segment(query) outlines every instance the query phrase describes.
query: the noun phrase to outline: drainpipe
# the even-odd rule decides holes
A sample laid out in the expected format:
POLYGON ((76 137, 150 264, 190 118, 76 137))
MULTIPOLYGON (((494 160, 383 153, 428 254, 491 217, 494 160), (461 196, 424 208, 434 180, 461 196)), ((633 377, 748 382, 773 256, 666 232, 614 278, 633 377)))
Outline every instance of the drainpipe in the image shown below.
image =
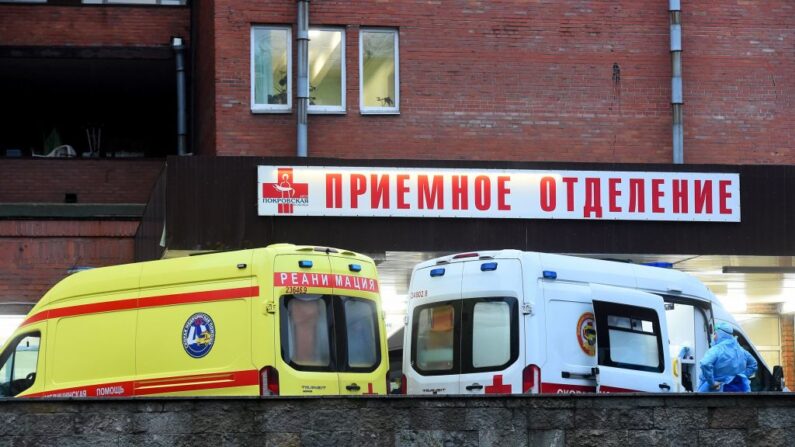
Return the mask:
POLYGON ((172 37, 172 47, 175 53, 176 69, 177 105, 177 132, 178 136, 177 147, 177 153, 181 156, 187 155, 186 144, 187 127, 186 118, 186 95, 184 57, 184 50, 183 39, 180 37, 172 37))
POLYGON ((307 142, 307 130, 308 126, 307 113, 309 101, 308 60, 308 44, 309 38, 308 34, 309 28, 309 0, 298 0, 297 27, 297 110, 298 114, 297 119, 297 157, 307 157, 308 153, 307 142))
POLYGON ((682 34, 681 25, 681 11, 680 0, 669 0, 670 32, 670 46, 672 66, 672 98, 673 130, 673 164, 684 164, 683 141, 683 102, 681 56, 682 49, 681 38, 682 34))

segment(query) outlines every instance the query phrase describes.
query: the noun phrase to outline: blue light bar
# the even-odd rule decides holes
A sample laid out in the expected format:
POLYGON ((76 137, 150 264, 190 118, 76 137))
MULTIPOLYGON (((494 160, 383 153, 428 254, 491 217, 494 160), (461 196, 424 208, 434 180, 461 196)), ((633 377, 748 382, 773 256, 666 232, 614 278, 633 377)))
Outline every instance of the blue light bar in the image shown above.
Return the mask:
POLYGON ((435 268, 437 269, 432 269, 430 272, 430 276, 433 277, 439 277, 444 275, 445 273, 445 269, 443 268, 435 268))
POLYGON ((357 264, 349 264, 349 270, 353 272, 360 272, 361 270, 361 265, 357 264))
POLYGON ((493 271, 497 269, 497 262, 488 262, 490 263, 485 263, 481 264, 481 271, 493 271))
POLYGON ((298 263, 299 267, 302 268, 312 268, 313 264, 314 263, 310 260, 300 260, 298 263))
POLYGON ((646 262, 648 263, 643 263, 643 265, 654 267, 667 268, 669 269, 673 267, 673 264, 668 262, 646 262))
POLYGON ((556 279, 557 277, 557 273, 554 271, 545 271, 547 270, 543 271, 543 278, 546 279, 556 279))

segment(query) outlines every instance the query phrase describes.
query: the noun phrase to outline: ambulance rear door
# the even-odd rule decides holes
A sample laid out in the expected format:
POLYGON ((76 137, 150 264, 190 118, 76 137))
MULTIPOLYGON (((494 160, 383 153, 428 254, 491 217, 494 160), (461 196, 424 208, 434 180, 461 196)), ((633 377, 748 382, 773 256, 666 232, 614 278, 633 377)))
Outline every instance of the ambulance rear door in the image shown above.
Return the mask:
POLYGON ((524 366, 524 345, 523 327, 520 323, 523 285, 521 265, 519 259, 478 259, 464 263, 462 284, 461 365, 460 394, 501 394, 522 393, 522 373, 524 366))
POLYGON ((597 336, 596 340, 598 365, 596 370, 597 392, 670 392, 676 390, 668 346, 667 326, 664 302, 660 296, 631 289, 595 285, 591 285, 597 336))
POLYGON ((459 384, 461 343, 461 286, 463 262, 455 262, 421 268, 414 271, 409 291, 409 316, 406 339, 408 343, 404 346, 403 369, 405 375, 408 394, 460 394, 459 384))
POLYGON ((339 395, 339 381, 335 353, 333 279, 329 257, 324 253, 308 252, 298 254, 281 254, 275 256, 273 273, 274 277, 273 295, 278 309, 276 321, 276 336, 279 341, 276 345, 275 363, 278 374, 279 390, 280 395, 339 395))
POLYGON ((329 258, 334 279, 333 283, 335 299, 336 347, 339 375, 339 391, 341 395, 379 394, 386 395, 386 379, 388 360, 383 314, 379 301, 379 288, 375 265, 341 253, 340 255, 331 254, 329 258))

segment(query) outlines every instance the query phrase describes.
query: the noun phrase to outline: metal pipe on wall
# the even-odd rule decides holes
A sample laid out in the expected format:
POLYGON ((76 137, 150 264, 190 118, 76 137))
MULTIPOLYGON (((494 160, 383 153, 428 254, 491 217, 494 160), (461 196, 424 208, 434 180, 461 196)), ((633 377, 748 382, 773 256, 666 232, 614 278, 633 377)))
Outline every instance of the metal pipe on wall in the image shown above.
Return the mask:
POLYGON ((670 45, 672 68, 672 106, 673 128, 673 164, 680 164, 684 163, 683 132, 683 106, 682 73, 681 57, 682 47, 681 9, 680 0, 669 0, 670 34, 670 45))
POLYGON ((309 0, 298 0, 297 25, 297 90, 296 94, 297 104, 297 157, 308 157, 308 152, 307 142, 308 124, 307 114, 309 99, 308 61, 309 21, 309 0))
POLYGON ((176 75, 177 103, 177 134, 178 138, 177 145, 177 152, 179 156, 187 155, 187 131, 186 108, 186 88, 184 58, 184 46, 182 37, 172 37, 172 47, 175 53, 176 75))

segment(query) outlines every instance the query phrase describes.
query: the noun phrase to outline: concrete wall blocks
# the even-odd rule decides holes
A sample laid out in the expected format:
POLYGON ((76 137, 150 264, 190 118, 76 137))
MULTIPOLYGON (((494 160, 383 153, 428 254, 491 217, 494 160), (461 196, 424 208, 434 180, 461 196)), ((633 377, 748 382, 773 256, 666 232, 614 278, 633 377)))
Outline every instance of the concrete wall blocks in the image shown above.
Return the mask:
POLYGON ((335 445, 356 446, 382 445, 407 447, 432 445, 461 446, 677 445, 790 445, 795 431, 795 395, 766 393, 749 395, 690 395, 672 396, 627 395, 530 396, 467 398, 450 397, 428 398, 411 397, 337 398, 308 399, 304 398, 259 399, 253 398, 61 400, 0 400, 0 445, 95 445, 194 446, 197 439, 214 445, 321 446, 335 445))

